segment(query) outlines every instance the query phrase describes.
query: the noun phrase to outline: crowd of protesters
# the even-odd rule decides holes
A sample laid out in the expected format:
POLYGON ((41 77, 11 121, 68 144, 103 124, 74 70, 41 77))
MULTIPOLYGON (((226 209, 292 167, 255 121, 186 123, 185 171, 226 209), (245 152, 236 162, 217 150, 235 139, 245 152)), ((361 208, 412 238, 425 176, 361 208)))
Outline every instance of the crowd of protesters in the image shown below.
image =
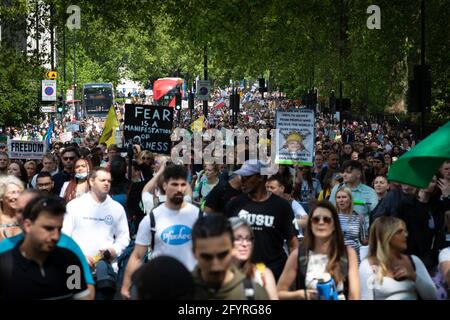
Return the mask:
MULTIPOLYGON (((339 121, 329 114, 317 113, 313 167, 298 165, 280 165, 278 172, 269 176, 261 175, 262 161, 247 161, 243 164, 175 164, 167 155, 155 154, 135 144, 132 154, 116 145, 99 143, 104 121, 91 117, 78 122, 79 128, 65 144, 59 140, 71 118, 56 123, 51 142, 51 150, 38 160, 9 160, 6 145, 0 145, 0 275, 0 298, 142 299, 325 299, 320 284, 327 281, 335 285, 338 299, 447 299, 450 282, 450 159, 444 162, 426 189, 388 181, 387 174, 392 163, 418 143, 416 133, 411 129, 387 122, 355 121, 343 120, 341 134, 339 121), (82 270, 81 285, 71 289, 65 286, 68 266, 75 266, 82 270), (10 266, 27 265, 30 273, 10 266), (47 284, 46 290, 40 290, 42 281, 47 284)), ((288 110, 298 107, 298 103, 274 96, 263 99, 256 93, 242 92, 243 105, 234 124, 227 104, 211 108, 205 120, 206 128, 273 129, 276 110, 288 110)), ((40 127, 9 128, 4 132, 11 140, 42 140, 49 123, 45 121, 40 127)), ((186 128, 201 115, 202 106, 198 106, 192 111, 183 109, 180 123, 175 119, 175 126, 186 128)), ((120 120, 125 106, 116 106, 120 120)), ((219 89, 216 93, 216 102, 223 95, 219 89)))

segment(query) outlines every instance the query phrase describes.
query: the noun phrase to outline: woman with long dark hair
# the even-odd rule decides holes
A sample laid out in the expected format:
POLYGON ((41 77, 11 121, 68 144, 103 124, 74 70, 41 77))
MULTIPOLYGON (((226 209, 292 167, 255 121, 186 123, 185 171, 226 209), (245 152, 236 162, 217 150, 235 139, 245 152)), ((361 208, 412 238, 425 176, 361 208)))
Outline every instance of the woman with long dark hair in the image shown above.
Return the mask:
POLYGON ((76 161, 74 167, 75 174, 71 180, 64 183, 61 189, 60 196, 68 202, 72 200, 81 196, 89 191, 88 177, 92 169, 92 166, 90 160, 81 158, 76 161))
POLYGON ((339 221, 339 217, 336 208, 328 201, 319 201, 312 211, 310 217, 310 221, 307 225, 304 242, 300 244, 299 249, 292 252, 289 257, 279 280, 277 288, 280 299, 319 299, 317 285, 320 279, 331 278, 336 285, 339 300, 344 299, 358 300, 360 298, 358 266, 357 256, 354 249, 345 245, 344 238, 339 221), (296 280, 296 291, 289 291, 296 280))

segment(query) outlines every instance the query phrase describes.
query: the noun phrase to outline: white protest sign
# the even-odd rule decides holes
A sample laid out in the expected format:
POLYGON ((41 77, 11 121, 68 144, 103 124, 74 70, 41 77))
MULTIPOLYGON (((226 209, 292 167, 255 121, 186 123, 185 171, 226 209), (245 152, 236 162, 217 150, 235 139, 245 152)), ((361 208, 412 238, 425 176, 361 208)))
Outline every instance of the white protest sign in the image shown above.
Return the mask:
POLYGON ((61 142, 65 143, 66 142, 70 142, 72 138, 72 132, 65 132, 61 134, 60 137, 61 142))
POLYGON ((275 163, 280 164, 300 164, 306 166, 313 166, 314 146, 314 128, 315 120, 314 111, 306 109, 296 109, 291 111, 278 111, 276 114, 276 126, 277 132, 276 136, 277 142, 277 151, 275 159, 275 163))
POLYGON ((31 141, 9 140, 8 138, 8 155, 10 159, 41 159, 46 151, 46 147, 44 141, 31 141))

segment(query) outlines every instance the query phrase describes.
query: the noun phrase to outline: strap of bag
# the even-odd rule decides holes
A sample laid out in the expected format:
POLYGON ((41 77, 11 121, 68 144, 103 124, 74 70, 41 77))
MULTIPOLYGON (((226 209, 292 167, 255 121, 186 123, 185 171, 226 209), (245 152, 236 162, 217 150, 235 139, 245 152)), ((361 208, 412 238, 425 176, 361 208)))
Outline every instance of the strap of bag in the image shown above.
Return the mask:
POLYGON ((303 289, 304 291, 305 296, 305 300, 307 300, 307 293, 306 286, 305 282, 307 269, 308 261, 308 251, 306 247, 303 242, 299 242, 298 253, 298 261, 296 281, 296 290, 298 290, 303 289))
POLYGON ((150 212, 149 216, 150 222, 151 241, 150 245, 151 251, 152 252, 153 252, 155 244, 156 225, 155 219, 154 212, 153 212, 155 208, 153 208, 150 212))
POLYGON ((246 277, 243 281, 244 291, 245 296, 247 300, 255 300, 256 296, 254 287, 252 282, 251 279, 250 279, 246 277))

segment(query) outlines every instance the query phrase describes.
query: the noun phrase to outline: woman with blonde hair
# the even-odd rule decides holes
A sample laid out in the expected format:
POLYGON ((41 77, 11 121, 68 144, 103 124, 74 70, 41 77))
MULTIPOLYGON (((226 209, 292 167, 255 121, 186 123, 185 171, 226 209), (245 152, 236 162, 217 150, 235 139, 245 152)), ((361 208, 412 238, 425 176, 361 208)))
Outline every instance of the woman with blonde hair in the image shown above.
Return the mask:
POLYGON ((14 176, 2 176, 0 179, 0 205, 1 209, 0 214, 0 241, 6 238, 12 237, 22 232, 19 222, 16 217, 16 203, 17 199, 20 194, 24 189, 24 185, 22 181, 18 178, 14 176))
POLYGON ((153 173, 152 166, 153 166, 155 161, 155 157, 154 156, 150 150, 143 150, 136 155, 136 159, 138 166, 138 167, 142 174, 145 181, 149 181, 153 176, 154 172, 153 173))
POLYGON ((359 268, 360 274, 362 299, 369 300, 416 300, 420 299, 431 300, 438 298, 436 288, 422 261, 417 257, 413 255, 409 256, 404 254, 407 248, 407 232, 405 223, 400 219, 393 217, 388 217, 384 216, 375 220, 370 230, 369 243, 369 254, 367 258, 363 260, 359 268))
POLYGON ((337 190, 335 198, 337 211, 338 209, 340 223, 344 238, 345 245, 352 247, 356 252, 358 256, 358 260, 360 263, 360 249, 361 245, 367 245, 367 230, 364 217, 363 215, 359 215, 353 208, 353 198, 351 190, 346 187, 342 187, 337 190))

